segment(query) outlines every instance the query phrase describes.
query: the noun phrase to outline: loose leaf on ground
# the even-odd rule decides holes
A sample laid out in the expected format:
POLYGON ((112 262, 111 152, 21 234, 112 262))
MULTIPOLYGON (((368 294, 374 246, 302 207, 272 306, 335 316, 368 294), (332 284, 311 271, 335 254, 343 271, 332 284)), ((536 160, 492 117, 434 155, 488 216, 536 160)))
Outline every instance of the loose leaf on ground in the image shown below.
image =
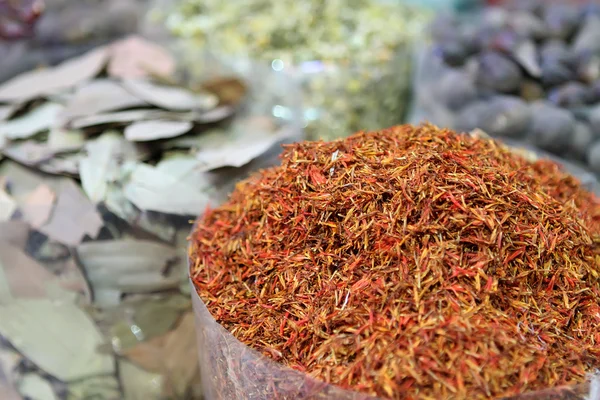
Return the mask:
POLYGON ((172 75, 176 69, 176 64, 174 59, 170 53, 159 45, 148 41, 137 35, 132 35, 111 45, 111 57, 107 69, 110 76, 124 78, 129 78, 133 79, 147 77, 151 75, 168 76, 172 75))
POLYGON ((72 181, 68 180, 61 185, 54 210, 49 220, 44 226, 40 228, 40 231, 55 240, 66 245, 77 246, 86 235, 95 238, 103 225, 103 222, 95 207, 76 184, 72 181))
POLYGON ((18 390, 20 394, 31 400, 58 400, 58 399, 51 385, 47 380, 42 378, 38 373, 26 373, 21 379, 18 385, 18 390))
POLYGON ((4 305, 0 305, 0 333, 27 358, 44 371, 60 380, 68 382, 96 375, 114 373, 114 366, 113 357, 98 353, 95 348, 102 343, 102 337, 91 319, 79 308, 69 301, 55 301, 44 299, 23 299, 4 305))
POLYGON ((124 133, 127 140, 137 142, 151 141, 161 139, 177 137, 190 131, 193 127, 193 123, 188 121, 150 120, 152 121, 145 121, 135 122, 127 127, 124 133))
POLYGON ((205 110, 215 108, 219 101, 217 97, 211 94, 204 93, 198 94, 183 88, 156 84, 146 80, 136 80, 130 79, 123 82, 124 88, 134 95, 153 105, 169 110, 181 111, 185 111, 197 109, 205 110))
POLYGON ((94 115, 99 113, 147 105, 144 101, 126 91, 122 86, 115 82, 107 79, 97 79, 79 88, 75 95, 71 97, 64 111, 61 115, 61 118, 68 120, 78 117, 94 115))
POLYGON ((59 104, 50 102, 46 102, 21 116, 6 122, 0 123, 0 134, 10 139, 25 139, 31 137, 40 132, 50 129, 56 121, 58 114, 65 108, 59 104))
POLYGON ((23 217, 34 229, 40 229, 48 220, 54 207, 54 204, 56 199, 56 195, 50 187, 44 184, 41 184, 30 194, 20 206, 20 210, 23 215, 23 217))
POLYGON ((86 272, 87 277, 95 292, 99 290, 117 290, 124 293, 142 293, 168 289, 177 287, 179 280, 178 272, 170 271, 170 266, 178 261, 181 255, 173 247, 151 241, 133 240, 111 240, 107 241, 88 242, 82 243, 77 249, 78 259, 86 272))
POLYGON ((192 187, 182 180, 173 177, 160 171, 156 168, 145 164, 138 164, 132 173, 124 188, 125 197, 142 210, 148 210, 180 215, 196 215, 202 211, 207 206, 210 199, 207 193, 201 187, 192 187))
POLYGON ((34 70, 20 75, 0 85, 0 102, 15 102, 24 101, 50 94, 58 92, 61 90, 72 87, 84 81, 91 79, 97 75, 106 63, 108 55, 108 47, 99 47, 81 56, 66 61, 53 68, 34 70))
POLYGON ((119 370, 121 381, 123 385, 124 397, 125 400, 159 400, 163 398, 162 394, 163 388, 163 380, 161 375, 150 373, 122 359, 119 363, 119 370))

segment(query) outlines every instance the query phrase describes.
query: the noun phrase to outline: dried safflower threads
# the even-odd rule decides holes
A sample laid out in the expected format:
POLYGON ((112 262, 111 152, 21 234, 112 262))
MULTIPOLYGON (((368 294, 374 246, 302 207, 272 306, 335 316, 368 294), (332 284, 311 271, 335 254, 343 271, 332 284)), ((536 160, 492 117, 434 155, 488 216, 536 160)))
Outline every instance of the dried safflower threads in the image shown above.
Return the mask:
POLYGON ((374 132, 362 132, 335 142, 305 142, 286 147, 280 166, 264 170, 238 185, 227 204, 203 214, 192 237, 191 275, 199 294, 216 320, 242 342, 285 365, 339 386, 382 397, 435 399, 499 397, 581 381, 600 364, 600 201, 549 161, 529 162, 496 142, 429 126, 405 126, 374 132))

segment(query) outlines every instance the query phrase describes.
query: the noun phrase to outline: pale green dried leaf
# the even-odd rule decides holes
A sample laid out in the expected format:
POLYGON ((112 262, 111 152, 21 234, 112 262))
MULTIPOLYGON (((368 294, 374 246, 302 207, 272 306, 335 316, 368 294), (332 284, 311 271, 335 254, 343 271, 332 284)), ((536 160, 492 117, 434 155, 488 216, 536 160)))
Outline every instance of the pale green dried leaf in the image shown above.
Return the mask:
POLYGON ((157 84, 146 80, 135 80, 132 79, 123 81, 123 87, 131 93, 136 96, 155 106, 169 110, 180 111, 185 111, 198 109, 203 110, 211 109, 217 106, 219 101, 217 97, 208 93, 196 93, 182 88, 157 84))
POLYGON ((70 99, 66 106, 65 110, 61 114, 61 118, 68 120, 78 117, 94 115, 99 113, 146 105, 144 101, 134 96, 124 89, 116 82, 106 79, 97 79, 79 88, 75 94, 70 99))
POLYGON ((227 166, 232 167, 241 167, 266 152, 278 142, 289 137, 293 133, 287 129, 275 130, 268 124, 264 124, 265 120, 250 121, 243 124, 238 123, 223 135, 216 131, 210 132, 198 137, 196 143, 198 149, 195 154, 196 158, 202 165, 198 168, 202 171, 207 171, 227 166))
POLYGON ((40 132, 48 130, 56 123, 58 114, 65 108, 61 105, 56 103, 47 102, 12 120, 3 122, 0 126, 0 135, 10 139, 24 139, 29 138, 40 132))
POLYGON ((49 149, 55 152, 71 151, 79 149, 83 147, 86 141, 86 135, 82 131, 74 130, 69 130, 57 127, 53 127, 50 131, 48 136, 47 145, 49 149))
POLYGON ((129 179, 124 188, 125 197, 142 210, 148 210, 180 215, 197 215, 206 207, 210 199, 207 194, 202 191, 202 188, 192 187, 182 180, 171 176, 149 165, 143 164, 138 164, 129 179))
POLYGON ((87 128, 100 125, 109 124, 122 124, 154 118, 162 112, 154 109, 135 109, 137 110, 132 110, 109 113, 104 113, 77 118, 71 121, 70 126, 73 128, 78 129, 87 128))
POLYGON ((101 289, 116 289, 125 293, 140 293, 173 288, 178 286, 178 274, 167 270, 171 263, 178 261, 180 255, 173 247, 151 241, 133 240, 113 240, 82 243, 77 249, 78 257, 94 290, 101 289))
POLYGON ((51 384, 46 380, 42 378, 39 374, 33 373, 28 373, 23 376, 18 384, 18 390, 22 396, 24 396, 32 400, 59 400, 53 389, 51 384))
POLYGON ((154 120, 146 121, 135 122, 127 127, 124 132, 127 140, 135 142, 153 141, 156 140, 176 137, 184 134, 190 131, 193 127, 193 123, 186 121, 154 120))
POLYGON ((34 70, 20 75, 0 85, 0 102, 13 102, 24 101, 50 94, 52 94, 64 89, 72 87, 80 83, 93 78, 97 75, 106 63, 108 55, 108 47, 99 47, 79 57, 73 58, 64 62, 53 68, 34 70))
POLYGON ((197 188, 201 188, 208 191, 211 185, 211 180, 207 173, 202 170, 202 163, 193 156, 186 153, 174 153, 176 154, 166 155, 156 166, 156 170, 172 177, 179 181, 184 182, 193 187, 197 188))
MULTIPOLYGON (((126 301, 118 308, 121 313, 120 318, 116 319, 111 325, 109 331, 110 338, 113 351, 118 354, 130 355, 129 351, 138 346, 140 342, 145 342, 165 334, 175 326, 182 313, 190 309, 191 304, 188 297, 178 294, 167 297, 149 298, 141 298, 137 301, 128 302, 126 301)), ((147 366, 140 365, 145 368, 147 366)))
POLYGON ((125 400, 158 400, 162 399, 163 383, 163 379, 161 375, 148 372, 122 359, 119 363, 119 370, 121 381, 123 385, 124 395, 125 400))
POLYGON ((77 382, 70 383, 67 388, 66 400, 90 400, 94 399, 103 400, 119 400, 123 397, 119 388, 119 383, 116 376, 111 375, 109 376, 100 376, 88 378, 77 382))
POLYGON ((114 359, 110 356, 97 353, 95 348, 102 343, 102 337, 97 330, 93 321, 79 308, 69 301, 55 301, 44 299, 22 299, 6 305, 0 305, 0 333, 25 356, 45 372, 63 381, 68 382, 91 376, 103 374, 109 374, 114 372, 114 359))
POLYGON ((33 167, 37 166, 37 165, 50 160, 54 156, 54 152, 46 146, 46 144, 33 141, 24 141, 12 144, 4 148, 3 152, 5 156, 21 164, 33 167))

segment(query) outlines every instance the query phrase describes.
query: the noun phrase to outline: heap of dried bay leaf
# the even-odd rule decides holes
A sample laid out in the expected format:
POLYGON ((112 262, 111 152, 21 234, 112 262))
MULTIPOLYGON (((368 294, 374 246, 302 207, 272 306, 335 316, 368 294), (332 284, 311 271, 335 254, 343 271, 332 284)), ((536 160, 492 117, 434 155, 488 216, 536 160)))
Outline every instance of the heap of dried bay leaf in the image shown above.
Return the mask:
POLYGON ((266 89, 254 94, 247 82, 225 74, 198 83, 184 82, 174 57, 164 48, 133 35, 50 68, 31 71, 0 84, 0 393, 11 399, 193 399, 197 390, 197 359, 189 351, 196 341, 189 299, 185 252, 190 217, 222 201, 234 184, 252 170, 272 162, 278 143, 295 139, 298 131, 288 117, 295 111, 281 112, 284 106, 266 89))

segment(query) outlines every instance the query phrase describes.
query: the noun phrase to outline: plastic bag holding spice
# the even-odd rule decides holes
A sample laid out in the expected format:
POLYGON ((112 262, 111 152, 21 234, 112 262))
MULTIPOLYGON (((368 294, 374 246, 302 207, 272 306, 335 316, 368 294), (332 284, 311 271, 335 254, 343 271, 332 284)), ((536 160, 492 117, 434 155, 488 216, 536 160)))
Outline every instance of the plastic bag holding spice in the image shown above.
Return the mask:
MULTIPOLYGON (((213 317, 192 286, 192 302, 196 319, 198 351, 204 396, 208 400, 230 400, 237 399, 267 400, 275 398, 286 399, 374 400, 378 398, 361 393, 344 389, 315 379, 306 374, 281 365, 243 344, 217 322, 213 317)), ((600 400, 600 375, 592 375, 587 382, 576 386, 553 388, 512 397, 509 400, 600 400)))

